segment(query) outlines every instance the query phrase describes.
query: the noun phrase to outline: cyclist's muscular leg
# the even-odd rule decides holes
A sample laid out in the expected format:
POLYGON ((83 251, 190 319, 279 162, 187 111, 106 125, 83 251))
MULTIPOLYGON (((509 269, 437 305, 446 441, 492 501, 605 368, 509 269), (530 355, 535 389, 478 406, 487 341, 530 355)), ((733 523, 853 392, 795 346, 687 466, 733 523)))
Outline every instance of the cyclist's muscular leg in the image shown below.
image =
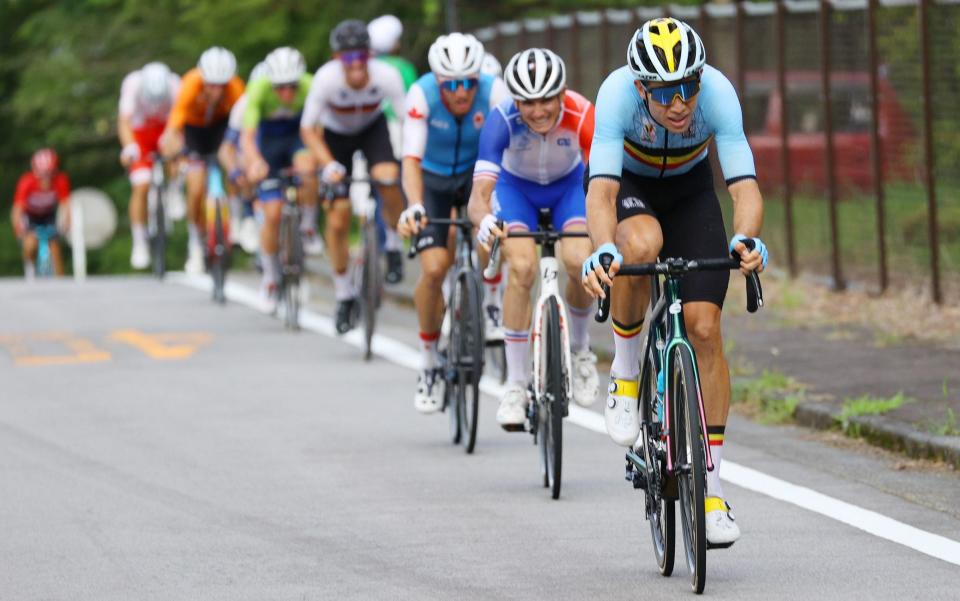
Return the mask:
POLYGON ((24 234, 22 241, 22 258, 24 262, 35 262, 38 249, 38 240, 35 234, 28 232, 24 234))
POLYGON ((343 274, 347 271, 349 260, 349 229, 351 217, 351 207, 348 199, 337 199, 326 205, 326 226, 325 235, 331 266, 336 274, 343 274))
POLYGON ((695 350, 705 406, 707 424, 711 426, 722 426, 726 423, 729 410, 731 387, 727 362, 723 352, 723 344, 721 330, 721 309, 712 302, 695 301, 684 304, 684 317, 688 336, 695 350))
POLYGON ((400 214, 406 206, 399 184, 399 165, 393 162, 382 162, 372 166, 370 170, 371 178, 378 181, 392 182, 391 185, 378 186, 378 191, 383 200, 383 215, 389 229, 395 230, 400 214))
POLYGON ((296 153, 293 157, 293 167, 302 180, 298 195, 304 214, 304 222, 310 224, 310 229, 315 229, 318 206, 318 180, 316 176, 317 164, 311 153, 305 151, 296 153))
MULTIPOLYGON (((593 300, 580 283, 582 264, 591 253, 591 244, 588 238, 567 238, 560 241, 560 256, 568 276, 565 293, 565 297, 570 307, 582 309, 592 308, 593 300)), ((586 226, 582 224, 577 224, 566 227, 563 231, 572 232, 579 232, 586 231, 586 226)))
POLYGON ((129 206, 129 217, 132 226, 145 225, 147 221, 147 198, 150 185, 147 181, 146 183, 133 184, 132 188, 129 206))
POLYGON ((273 202, 261 202, 262 209, 264 220, 261 230, 260 242, 262 252, 266 255, 275 255, 278 251, 279 226, 283 204, 284 203, 275 201, 273 202))
POLYGON ((452 261, 451 255, 447 249, 434 247, 426 249, 420 253, 421 265, 421 273, 415 289, 414 298, 421 333, 429 333, 439 332, 443 315, 444 300, 442 290, 443 283, 452 261))
POLYGON ((505 350, 507 362, 507 383, 525 386, 529 375, 529 363, 528 356, 531 313, 531 300, 530 295, 537 273, 537 256, 535 243, 529 239, 505 239, 502 245, 504 259, 507 263, 509 271, 508 282, 505 290, 504 301, 503 321, 505 329, 505 350))
POLYGON ((188 222, 195 225, 201 231, 203 230, 204 218, 204 198, 206 191, 206 185, 207 171, 205 165, 198 165, 192 164, 186 175, 187 203, 188 203, 187 212, 188 222))
POLYGON ((54 274, 57 276, 63 276, 65 272, 64 267, 61 249, 58 239, 52 239, 48 241, 54 274))

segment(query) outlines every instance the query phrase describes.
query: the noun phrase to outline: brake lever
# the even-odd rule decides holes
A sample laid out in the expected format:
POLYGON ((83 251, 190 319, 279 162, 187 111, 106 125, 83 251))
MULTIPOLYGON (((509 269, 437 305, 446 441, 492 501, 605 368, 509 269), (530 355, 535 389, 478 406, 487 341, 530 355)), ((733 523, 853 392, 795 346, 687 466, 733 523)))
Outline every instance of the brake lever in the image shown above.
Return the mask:
MULTIPOLYGON (((598 309, 595 317, 595 321, 602 323, 608 319, 610 308, 611 291, 608 285, 601 283, 604 296, 598 299, 598 309)), ((599 260, 604 272, 608 272, 613 260, 613 255, 606 253, 600 255, 599 260)))

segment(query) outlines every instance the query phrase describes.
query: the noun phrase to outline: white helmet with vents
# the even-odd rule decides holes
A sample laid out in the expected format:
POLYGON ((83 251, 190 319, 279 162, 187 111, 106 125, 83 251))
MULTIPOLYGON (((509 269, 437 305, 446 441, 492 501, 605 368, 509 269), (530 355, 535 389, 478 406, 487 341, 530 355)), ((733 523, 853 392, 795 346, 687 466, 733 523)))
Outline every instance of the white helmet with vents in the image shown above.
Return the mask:
POLYGON ((515 100, 521 101, 547 98, 557 95, 566 88, 566 72, 563 60, 551 50, 543 48, 531 48, 518 53, 511 58, 505 70, 504 77, 509 91, 515 100))
POLYGON ((481 67, 481 73, 493 76, 494 77, 501 77, 503 72, 502 66, 498 59, 492 53, 486 52, 481 67))
POLYGON ((147 104, 153 106, 159 106, 171 100, 171 78, 172 74, 169 68, 164 63, 158 62, 151 62, 144 66, 140 71, 140 80, 139 95, 142 101, 147 104))
POLYGON ((400 20, 394 15, 384 15, 374 19, 367 25, 367 29, 370 40, 370 48, 373 53, 378 54, 388 54, 394 51, 401 39, 403 32, 403 26, 400 20))
POLYGON ((471 34, 453 33, 440 36, 431 46, 428 53, 428 61, 432 72, 439 77, 450 79, 461 79, 477 77, 480 72, 485 54, 483 44, 471 34))
POLYGON ((199 60, 198 65, 204 82, 208 84, 221 85, 227 84, 236 74, 236 59, 233 53, 222 47, 216 46, 208 49, 202 54, 199 60))
POLYGON ((291 47, 280 47, 268 54, 264 61, 266 68, 266 74, 272 85, 281 85, 295 83, 306 73, 306 64, 303 55, 297 50, 291 47))

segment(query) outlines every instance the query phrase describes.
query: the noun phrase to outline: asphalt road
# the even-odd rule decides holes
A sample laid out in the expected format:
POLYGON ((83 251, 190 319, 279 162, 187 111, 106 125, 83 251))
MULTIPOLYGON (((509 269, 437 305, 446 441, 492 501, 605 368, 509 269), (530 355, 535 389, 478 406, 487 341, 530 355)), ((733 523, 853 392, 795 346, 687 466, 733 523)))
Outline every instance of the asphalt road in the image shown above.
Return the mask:
MULTIPOLYGON (((539 486, 536 455, 529 436, 497 429, 492 398, 483 403, 477 454, 468 456, 448 443, 446 417, 417 415, 411 406, 415 372, 382 357, 366 365, 354 346, 316 332, 286 333, 278 321, 235 302, 222 309, 193 287, 144 279, 120 278, 26 286, 17 280, 0 283, 0 600, 339 599, 670 599, 691 597, 681 557, 674 578, 662 578, 656 570, 640 494, 623 481, 623 453, 604 436, 569 422, 565 430, 564 489, 558 502, 539 486)), ((744 534, 733 549, 709 552, 706 595, 718 599, 960 599, 960 552, 952 564, 770 495, 726 482, 725 489, 744 534)), ((728 428, 724 459, 959 542, 958 475, 909 465, 846 445, 832 445, 801 429, 765 427, 734 418, 728 428)), ((410 308, 387 305, 381 332, 402 344, 415 345, 410 308)))

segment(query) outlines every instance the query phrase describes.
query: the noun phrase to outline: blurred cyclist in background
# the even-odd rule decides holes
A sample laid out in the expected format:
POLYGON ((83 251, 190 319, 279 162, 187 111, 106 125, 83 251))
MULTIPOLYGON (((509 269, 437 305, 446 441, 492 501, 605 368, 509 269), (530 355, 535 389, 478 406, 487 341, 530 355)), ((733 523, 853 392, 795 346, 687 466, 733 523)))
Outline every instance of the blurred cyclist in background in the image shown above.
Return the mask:
POLYGON ((503 71, 502 66, 498 59, 490 52, 486 52, 481 65, 481 73, 483 74, 492 76, 498 78, 502 78, 503 71))
MULTIPOLYGON (((11 223, 17 238, 21 243, 25 277, 32 280, 35 274, 34 265, 38 249, 38 238, 34 231, 40 227, 56 227, 58 222, 58 210, 63 209, 59 221, 64 232, 69 230, 69 206, 70 184, 67 175, 59 170, 59 159, 54 149, 44 148, 35 152, 31 160, 31 171, 23 174, 17 183, 11 215, 11 223)), ((49 241, 54 273, 59 277, 64 273, 62 257, 57 238, 53 237, 49 241)))
MULTIPOLYGON (((117 129, 121 147, 120 162, 128 171, 132 190, 129 205, 129 215, 133 242, 130 262, 133 269, 146 269, 150 264, 150 252, 147 229, 147 195, 150 187, 154 155, 158 150, 159 141, 168 120, 172 105, 180 86, 180 78, 163 63, 151 62, 140 69, 129 73, 123 80, 120 96, 117 129)), ((172 192, 177 187, 171 184, 168 199, 179 192, 172 192)))
POLYGON ((206 159, 217 154, 226 130, 231 109, 244 91, 244 83, 236 74, 236 60, 232 52, 221 47, 211 47, 201 55, 198 66, 185 74, 160 143, 164 156, 172 157, 183 151, 188 155, 190 166, 187 176, 188 218, 188 258, 184 269, 189 273, 201 273, 204 269, 204 255, 200 236, 204 221, 204 200, 207 180, 206 159))

